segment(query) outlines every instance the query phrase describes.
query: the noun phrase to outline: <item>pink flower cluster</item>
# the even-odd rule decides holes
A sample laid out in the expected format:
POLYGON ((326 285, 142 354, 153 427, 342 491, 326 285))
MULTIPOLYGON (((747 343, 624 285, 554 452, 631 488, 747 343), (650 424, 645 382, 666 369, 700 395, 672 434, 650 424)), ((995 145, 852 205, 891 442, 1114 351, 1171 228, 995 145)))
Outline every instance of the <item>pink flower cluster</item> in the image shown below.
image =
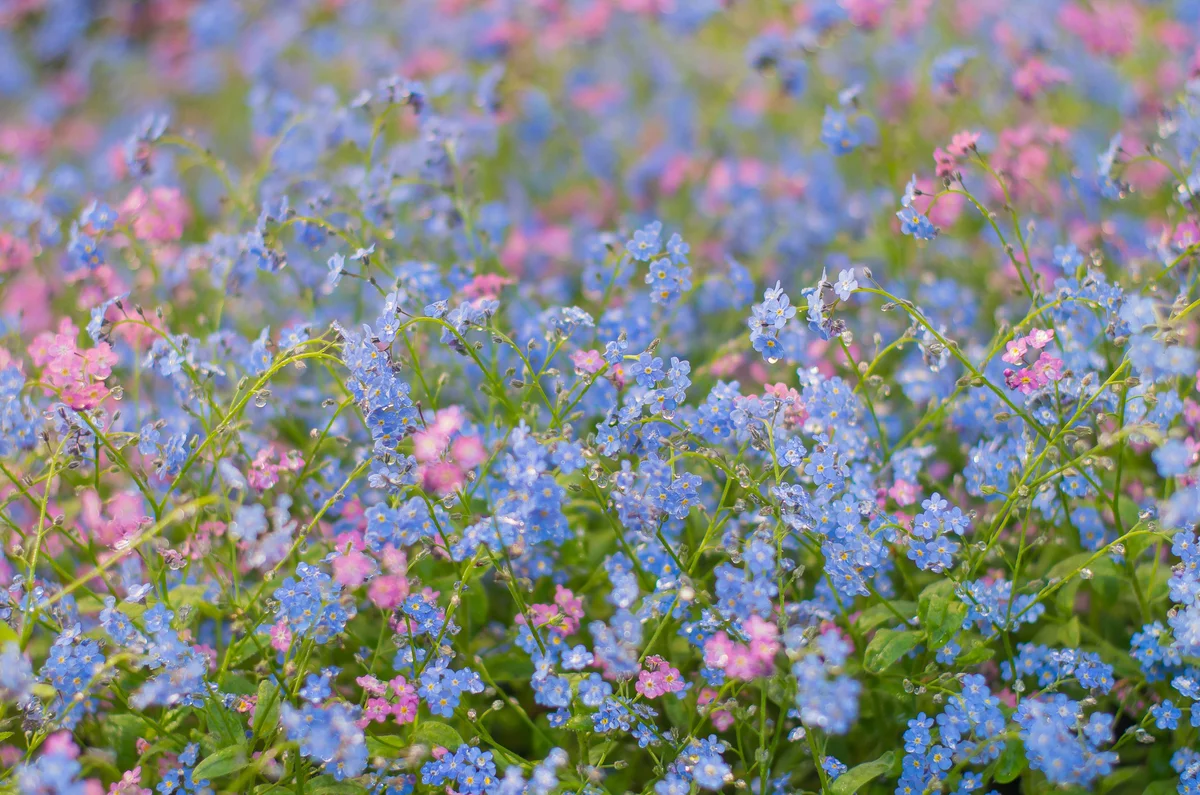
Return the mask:
POLYGON ((1059 10, 1059 21, 1063 28, 1080 38, 1091 52, 1116 58, 1122 57, 1131 53, 1140 34, 1141 17, 1136 5, 1125 2, 1092 2, 1085 4, 1069 3, 1059 10))
POLYGON ((919 485, 899 477, 886 491, 886 495, 891 497, 899 506, 905 506, 913 504, 917 499, 919 485))
POLYGON ((411 590, 407 576, 408 562, 406 553, 388 545, 381 555, 383 568, 386 573, 373 579, 368 588, 368 595, 374 605, 386 610, 398 607, 409 594, 411 590))
POLYGON ((103 341, 91 349, 81 350, 77 347, 78 329, 69 319, 63 318, 57 333, 46 331, 38 335, 27 350, 35 366, 43 368, 43 380, 58 392, 63 402, 78 411, 97 407, 110 392, 104 381, 112 373, 112 366, 119 360, 108 344, 103 341))
POLYGON ((730 677, 746 681, 769 675, 774 671, 774 658, 780 647, 777 626, 753 614, 745 623, 745 632, 748 638, 748 643, 732 641, 724 631, 719 631, 705 642, 705 665, 723 670, 730 677))
POLYGON ((280 471, 298 472, 302 470, 305 462, 299 451, 293 450, 279 456, 276 464, 277 451, 274 445, 269 445, 260 450, 253 460, 247 479, 251 486, 262 491, 270 488, 278 483, 280 471))
POLYGON ((1027 335, 1009 342, 1002 360, 1012 365, 1024 365, 1031 351, 1039 351, 1037 359, 1030 366, 1023 366, 1017 370, 1006 368, 1004 374, 1007 386, 1024 394, 1028 394, 1050 383, 1057 382, 1062 376, 1063 360, 1043 350, 1054 338, 1054 330, 1035 329, 1027 335))
POLYGON ((185 225, 190 218, 190 211, 185 198, 178 188, 155 187, 148 192, 139 185, 126 198, 120 208, 121 221, 132 224, 133 232, 139 240, 157 243, 167 243, 179 240, 182 236, 185 225))
POLYGON ((464 421, 462 409, 454 405, 437 412, 433 423, 413 434, 414 456, 418 463, 418 474, 425 489, 442 496, 452 493, 462 487, 466 480, 466 473, 473 470, 487 460, 487 452, 479 436, 463 433, 464 421))
POLYGON ((151 520, 146 514, 144 500, 140 493, 133 491, 118 492, 103 503, 96 491, 90 489, 80 494, 81 518, 84 526, 93 538, 105 546, 115 546, 123 539, 134 535, 143 524, 149 524, 151 520))
POLYGON ((782 420, 786 428, 794 428, 802 426, 809 416, 800 393, 794 388, 780 382, 775 384, 765 384, 763 388, 764 394, 772 395, 783 404, 782 420))
MULTIPOLYGON (((535 628, 546 628, 565 638, 578 632, 584 613, 583 601, 570 590, 557 584, 553 604, 536 603, 529 606, 529 612, 535 628)), ((519 624, 527 624, 525 615, 518 615, 515 620, 519 624)))
POLYGON ((153 790, 141 786, 141 766, 139 765, 123 773, 122 778, 109 786, 108 795, 153 795, 153 790))
POLYGON ((478 274, 463 289, 464 295, 473 300, 481 298, 488 299, 497 299, 504 287, 508 286, 514 283, 512 279, 496 274, 478 274))
MULTIPOLYGON (((733 725, 734 720, 733 716, 728 710, 720 709, 716 709, 710 712, 709 717, 714 727, 719 731, 725 731, 733 725)), ((703 688, 700 692, 697 701, 697 706, 702 707, 714 702, 719 694, 718 691, 712 688, 703 688)))
POLYGON ((356 724, 363 729, 372 722, 384 723, 390 715, 399 724, 410 724, 416 719, 419 701, 415 688, 402 676, 398 676, 388 682, 384 682, 371 675, 357 677, 356 681, 370 697, 366 701, 362 717, 356 724), (392 695, 389 700, 389 689, 392 695))
POLYGON ((640 671, 635 690, 645 698, 652 699, 668 693, 676 693, 687 689, 687 685, 683 679, 679 671, 662 658, 656 655, 651 655, 645 659, 646 669, 640 671))
POLYGON ((942 178, 951 176, 959 167, 959 158, 964 157, 977 146, 980 136, 977 132, 963 131, 954 135, 945 149, 939 147, 935 149, 934 156, 937 177, 942 178))

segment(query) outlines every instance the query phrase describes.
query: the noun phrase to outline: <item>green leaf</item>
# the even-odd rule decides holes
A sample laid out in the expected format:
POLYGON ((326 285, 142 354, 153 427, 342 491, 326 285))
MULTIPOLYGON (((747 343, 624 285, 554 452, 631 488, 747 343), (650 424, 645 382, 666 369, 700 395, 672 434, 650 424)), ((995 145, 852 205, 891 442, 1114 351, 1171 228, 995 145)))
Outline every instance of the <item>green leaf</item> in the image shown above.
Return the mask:
POLYGON ((929 638, 931 648, 938 649, 950 641, 962 628, 963 622, 967 614, 967 606, 954 594, 955 582, 948 580, 940 580, 924 589, 918 598, 918 615, 929 638))
POLYGON ((78 760, 85 775, 90 775, 95 774, 99 776, 115 778, 119 778, 122 772, 112 763, 111 758, 102 757, 99 753, 93 753, 89 752, 82 755, 78 760))
POLYGON ((1065 616, 1073 615, 1076 595, 1080 587, 1087 582, 1079 574, 1082 569, 1087 568, 1092 572, 1093 576, 1090 586, 1094 591, 1103 581, 1117 576, 1117 570, 1111 559, 1105 555, 1097 556, 1091 552, 1083 552, 1068 557, 1055 564, 1046 574, 1047 583, 1066 580, 1065 585, 1060 582, 1054 595, 1055 603, 1059 612, 1065 616))
POLYGON ((593 722, 590 715, 585 714, 572 716, 563 726, 568 730, 579 732, 591 729, 593 722))
POLYGON ((440 746, 452 750, 456 749, 464 743, 460 734, 450 726, 442 722, 429 720, 421 722, 416 730, 415 741, 433 747, 440 746))
POLYGON ((880 629, 875 635, 867 647, 864 658, 864 665, 867 671, 879 674, 898 661, 902 657, 919 645, 922 639, 922 634, 915 631, 902 631, 887 629, 880 629))
POLYGON ((1143 795, 1173 795, 1177 792, 1178 780, 1160 780, 1150 783, 1143 791, 1143 795))
POLYGON ((278 723, 282 698, 278 686, 269 680, 265 680, 259 684, 257 691, 257 698, 252 727, 255 737, 262 738, 270 737, 274 732, 278 723))
POLYGON ((1144 775, 1144 771, 1139 767, 1124 767, 1116 769, 1110 774, 1101 779, 1097 788, 1098 795, 1104 795, 1132 779, 1140 777, 1144 775))
POLYGON ((916 605, 908 601, 891 601, 889 605, 875 605, 863 611, 855 622, 855 628, 861 633, 865 633, 875 629, 884 624, 896 621, 896 611, 903 616, 911 616, 915 614, 916 605))
POLYGON ((19 644, 19 637, 15 631, 4 621, 0 621, 0 649, 2 649, 10 643, 15 643, 19 644))
POLYGON ((1141 535, 1136 535, 1125 542, 1126 552, 1126 560, 1136 562, 1149 547, 1153 544, 1167 539, 1159 534, 1155 533, 1141 535))
POLYGON ((203 609, 207 612, 215 612, 219 614, 220 610, 218 606, 205 597, 210 588, 206 585, 177 585, 169 591, 170 601, 172 606, 186 605, 203 609))
POLYGON ((215 779, 235 772, 245 767, 247 763, 247 755, 244 747, 240 745, 224 748, 209 756, 197 764, 192 773, 192 779, 196 782, 215 779))
POLYGON ((220 685, 221 691, 225 693, 239 695, 248 695, 256 692, 256 685, 248 678, 240 674, 232 673, 227 673, 221 678, 220 685))
POLYGON ((363 787, 350 781, 337 781, 331 776, 320 776, 305 784, 304 791, 312 795, 362 795, 368 791, 363 787))
POLYGON ((891 771, 895 762, 895 755, 894 751, 889 751, 874 761, 861 764, 845 772, 834 781, 831 788, 832 795, 853 795, 863 786, 872 780, 891 771))
POLYGON ((411 746, 404 738, 397 735, 381 735, 375 736, 367 735, 366 742, 370 757, 381 757, 387 759, 394 759, 407 752, 411 746))
POLYGON ((230 746, 239 746, 245 743, 245 727, 237 716, 218 702, 211 700, 207 703, 206 710, 208 718, 208 728, 214 735, 217 741, 214 745, 219 748, 230 746))
POLYGON ((986 644, 982 638, 977 635, 971 634, 963 638, 961 642, 962 651, 956 659, 956 663, 962 666, 974 665, 988 660, 995 656, 995 650, 986 644))
POLYGON ((1078 648, 1080 644, 1080 637, 1081 631, 1078 616, 1073 616, 1069 621, 1061 625, 1058 630, 1058 637, 1064 646, 1071 648, 1078 648))
POLYGON ((1172 573, 1169 567, 1147 563, 1136 567, 1135 574, 1142 586, 1145 598, 1151 603, 1166 598, 1169 588, 1169 579, 1172 573))
POLYGON ((1022 743, 1016 739, 1006 741, 1006 746, 997 763, 993 779, 998 783, 1008 783, 1017 779, 1025 768, 1027 763, 1022 743))
POLYGON ((487 663, 487 671, 491 678, 497 682, 518 681, 528 681, 534 672, 534 668, 528 657, 523 655, 507 655, 493 661, 489 659, 487 663))
POLYGON ((115 752, 117 761, 123 769, 129 769, 135 764, 138 757, 137 742, 140 738, 150 739, 147 725, 139 716, 132 714, 109 714, 100 724, 102 735, 108 747, 115 752))

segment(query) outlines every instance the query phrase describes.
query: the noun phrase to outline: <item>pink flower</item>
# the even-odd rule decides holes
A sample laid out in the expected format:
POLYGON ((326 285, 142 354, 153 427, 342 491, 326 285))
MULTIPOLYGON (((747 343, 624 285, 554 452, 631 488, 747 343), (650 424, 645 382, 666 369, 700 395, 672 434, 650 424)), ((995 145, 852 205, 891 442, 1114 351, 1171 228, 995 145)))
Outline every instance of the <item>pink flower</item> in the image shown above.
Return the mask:
POLYGON ((571 354, 571 359, 577 371, 591 375, 596 373, 603 367, 604 363, 603 357, 599 351, 595 349, 591 349, 586 351, 578 350, 571 354))
POLYGON ((704 651, 704 661, 707 666, 724 670, 734 649, 734 645, 724 631, 719 631, 705 642, 704 651))
POLYGON ((803 424, 808 418, 808 412, 798 391, 782 382, 774 384, 764 384, 763 391, 764 395, 772 395, 784 405, 782 417, 786 427, 795 427, 803 424))
POLYGON ((416 691, 413 685, 409 684, 404 676, 397 676, 388 683, 392 690, 395 696, 402 698, 416 695, 416 691))
POLYGON ((843 4, 849 15, 851 23, 855 26, 869 30, 879 27, 884 12, 890 3, 890 0, 846 0, 843 4))
POLYGON ((83 356, 84 362, 83 370, 86 375, 97 380, 105 380, 111 373, 112 365, 119 361, 116 355, 107 343, 101 342, 94 348, 85 351, 83 356))
POLYGON ((373 721, 382 723, 387 720, 392 711, 392 706, 385 698, 369 698, 366 703, 363 713, 363 719, 369 722, 373 721))
POLYGON ((1026 339, 1030 347, 1036 349, 1041 350, 1054 339, 1055 333, 1053 329, 1035 329, 1027 335, 1026 339))
POLYGON ((661 673, 642 670, 639 674, 638 681, 636 685, 636 691, 646 698, 651 699, 655 698, 666 692, 665 684, 661 673))
POLYGON ((441 434, 447 439, 462 429, 465 421, 462 409, 458 406, 450 406, 437 412, 431 429, 441 434))
POLYGON ((26 241, 7 232, 2 232, 0 236, 0 272, 18 271, 28 266, 32 261, 32 250, 26 241))
POLYGON ((728 659, 724 672, 731 677, 748 681, 756 677, 760 668, 759 662, 751 653, 747 645, 739 643, 735 645, 728 659))
POLYGON ((1132 51, 1140 31, 1140 17, 1137 7, 1129 3, 1105 3, 1098 0, 1084 6, 1076 4, 1069 4, 1061 8, 1058 15, 1062 28, 1078 36, 1089 50, 1098 55, 1104 55, 1115 58, 1124 56, 1132 51))
POLYGON ((1025 395, 1029 394, 1045 385, 1045 379, 1032 368, 1023 368, 1018 371, 1008 369, 1004 370, 1005 381, 1008 388, 1018 391, 1025 395))
POLYGON ((950 143, 947 147, 947 151, 952 155, 959 157, 967 155, 969 151, 977 146, 980 135, 978 132, 962 131, 953 136, 950 143))
POLYGON ((8 318, 19 321, 18 327, 26 334, 33 334, 49 326, 52 317, 50 301, 51 291, 49 282, 32 269, 27 269, 6 282, 6 288, 0 308, 8 318))
POLYGON ((447 462, 439 462, 424 468, 422 474, 422 484, 423 488, 440 496, 451 494, 462 486, 464 482, 464 475, 457 465, 447 462))
POLYGON ((132 221, 133 232, 142 241, 165 243, 176 241, 182 237, 183 229, 190 216, 190 211, 183 195, 177 188, 155 187, 148 193, 139 185, 127 197, 119 208, 123 220, 132 221))
POLYGON ((271 628, 269 632, 271 640, 271 646, 277 651, 283 653, 287 651, 290 647, 292 639, 292 633, 284 621, 281 620, 271 628))
POLYGON ((356 683, 372 696, 384 696, 387 691, 387 683, 384 682, 371 675, 364 675, 356 678, 356 683))
POLYGON ((408 595, 411 590, 406 576, 393 574, 379 577, 373 580, 368 588, 368 596, 374 605, 382 609, 389 610, 398 607, 408 595))
POLYGON ((63 318, 60 322, 58 332, 44 331, 37 335, 27 349, 29 355, 35 366, 44 367, 56 356, 61 354, 75 351, 74 339, 78 338, 78 330, 69 318, 63 318))
POLYGON ((111 784, 107 795, 152 795, 152 790, 141 787, 141 766, 136 766, 130 770, 124 772, 120 780, 111 784))
POLYGON ((344 586, 353 588, 362 584, 376 569, 376 565, 373 560, 359 551, 354 549, 335 558, 332 563, 334 581, 344 586))
POLYGON ((446 436, 433 430, 417 431, 412 435, 413 443, 413 454, 419 463, 426 463, 439 460, 448 440, 446 436))
POLYGON ((1195 402, 1190 398, 1186 398, 1183 402, 1183 416, 1186 423, 1194 428, 1200 424, 1200 403, 1195 402))
POLYGON ((1012 80, 1014 88, 1019 96, 1026 100, 1030 100, 1055 85, 1066 82, 1069 78, 1069 73, 1060 67, 1048 64, 1036 56, 1026 61, 1013 75, 1012 80))
POLYGON ((78 410, 85 410, 97 407, 109 393, 109 389, 102 383, 94 383, 85 385, 76 383, 63 389, 61 395, 64 402, 72 408, 78 410))
POLYGON ((269 445, 259 450, 253 461, 247 478, 250 485, 259 490, 265 490, 274 486, 278 481, 279 467, 273 461, 275 453, 273 448, 269 445))
POLYGON ((917 492, 917 486, 914 484, 902 479, 898 479, 888 490, 888 494, 898 505, 903 506, 912 505, 916 500, 917 492))
POLYGON ((951 176, 957 168, 957 162, 954 156, 939 147, 934 150, 935 172, 938 177, 943 178, 951 176))
POLYGON ((776 625, 762 619, 755 614, 746 623, 746 630, 750 640, 748 645, 750 653, 758 662, 762 671, 767 674, 771 670, 774 658, 780 647, 778 640, 778 629, 776 625))
POLYGON ((1064 362, 1059 358, 1049 354, 1043 353, 1033 367, 1033 368, 1046 383, 1051 383, 1056 382, 1061 379, 1064 362))
POLYGON ((512 279, 496 274, 482 274, 477 276, 463 288, 463 292, 468 298, 475 299, 480 298, 493 299, 497 298, 504 287, 513 283, 512 279))
POLYGON ((1200 242, 1200 226, 1191 221, 1183 221, 1176 228, 1172 237, 1172 244, 1176 250, 1183 251, 1200 242))
POLYGON ((656 655, 652 655, 644 661, 650 670, 644 670, 640 672, 636 690, 646 698, 655 698, 666 693, 674 693, 683 690, 686 686, 678 670, 673 667, 664 659, 656 655))
POLYGON ((487 452, 481 440, 476 436, 460 436, 451 444, 451 456, 456 463, 465 470, 472 470, 487 460, 487 452))
POLYGON ((419 704, 419 700, 415 694, 402 696, 392 707, 392 713, 397 723, 402 725, 412 723, 416 718, 418 708, 419 704))
POLYGON ((393 574, 406 574, 408 566, 407 555, 403 549, 398 549, 389 544, 385 547, 381 556, 381 562, 385 570, 393 574))
POLYGON ((79 749, 73 739, 72 734, 68 731, 59 731, 49 736, 43 743, 43 753, 50 755, 59 755, 74 759, 78 757, 79 753, 79 749))
POLYGON ((1022 363, 1028 350, 1027 339, 1022 337, 1008 342, 1006 346, 1006 353, 1002 356, 1002 360, 1007 363, 1016 365, 1022 363))
POLYGON ((554 602, 567 617, 574 620, 574 627, 577 629, 579 625, 579 620, 583 618, 584 612, 582 599, 575 596, 572 591, 559 584, 556 587, 554 602))

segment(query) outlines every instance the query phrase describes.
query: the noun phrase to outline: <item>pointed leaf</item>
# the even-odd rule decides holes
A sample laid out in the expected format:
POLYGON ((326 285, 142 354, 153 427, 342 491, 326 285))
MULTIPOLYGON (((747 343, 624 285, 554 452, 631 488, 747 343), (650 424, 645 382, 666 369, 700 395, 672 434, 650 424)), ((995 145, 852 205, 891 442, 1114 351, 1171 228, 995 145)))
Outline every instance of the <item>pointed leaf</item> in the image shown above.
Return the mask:
POLYGON ((463 744, 463 740, 460 734, 450 726, 442 722, 429 720, 421 722, 418 727, 415 736, 416 742, 433 747, 440 746, 453 751, 463 744))
POLYGON ((852 795, 869 782, 878 777, 890 773, 895 762, 895 755, 894 751, 889 751, 874 761, 862 764, 850 769, 835 780, 830 788, 833 795, 852 795))
POLYGON ((197 764, 192 773, 193 782, 216 779, 242 769, 247 763, 247 757, 244 746, 236 745, 231 747, 224 748, 209 756, 197 764))
POLYGON ((261 738, 269 737, 273 734, 278 723, 282 698, 278 686, 269 680, 265 680, 259 684, 252 728, 255 736, 261 738))
POLYGON ((949 580, 941 580, 925 588, 919 596, 918 605, 918 615, 929 638, 931 648, 939 649, 951 640, 961 630, 967 614, 967 607, 954 593, 955 583, 949 580))
POLYGON ((1008 783, 1017 779, 1024 770, 1027 763, 1023 745, 1020 740, 1008 740, 1005 747, 997 763, 993 779, 998 783, 1008 783))
POLYGON ((864 658, 864 665, 867 670, 876 673, 881 673, 919 645, 922 639, 922 634, 915 631, 902 631, 887 629, 881 629, 875 635, 867 647, 864 658))

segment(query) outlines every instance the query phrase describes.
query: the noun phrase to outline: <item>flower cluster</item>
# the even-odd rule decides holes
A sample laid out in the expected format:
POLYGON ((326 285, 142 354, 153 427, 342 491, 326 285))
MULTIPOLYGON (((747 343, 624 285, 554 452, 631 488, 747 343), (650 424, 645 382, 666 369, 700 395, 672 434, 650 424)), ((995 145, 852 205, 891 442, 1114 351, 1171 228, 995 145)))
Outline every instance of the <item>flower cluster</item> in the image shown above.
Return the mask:
POLYGON ((0 793, 38 794, 691 795, 698 793, 1200 793, 1200 22, 1197 1, 805 0, 785 3, 619 0, 523 1, 23 0, 0 4, 0 793))

